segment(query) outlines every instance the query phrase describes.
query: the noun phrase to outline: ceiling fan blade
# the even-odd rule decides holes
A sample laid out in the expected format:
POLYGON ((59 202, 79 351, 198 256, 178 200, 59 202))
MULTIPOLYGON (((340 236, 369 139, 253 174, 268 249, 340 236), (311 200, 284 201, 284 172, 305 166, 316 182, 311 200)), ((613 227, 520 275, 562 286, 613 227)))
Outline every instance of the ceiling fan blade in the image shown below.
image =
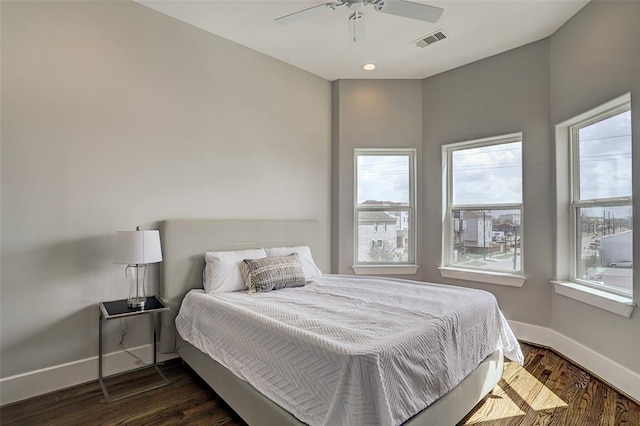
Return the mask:
POLYGON ((356 47, 361 44, 364 40, 364 16, 361 12, 357 11, 350 15, 349 20, 349 25, 350 43, 352 47, 356 47))
POLYGON ((292 13, 278 18, 274 19, 274 23, 275 22, 282 25, 287 25, 298 22, 311 17, 322 14, 327 11, 335 10, 335 8, 342 5, 337 3, 329 2, 331 3, 325 3, 292 13))
POLYGON ((400 16, 433 23, 437 22, 443 13, 444 9, 437 7, 413 2, 405 0, 383 0, 375 5, 376 10, 380 12, 400 16))

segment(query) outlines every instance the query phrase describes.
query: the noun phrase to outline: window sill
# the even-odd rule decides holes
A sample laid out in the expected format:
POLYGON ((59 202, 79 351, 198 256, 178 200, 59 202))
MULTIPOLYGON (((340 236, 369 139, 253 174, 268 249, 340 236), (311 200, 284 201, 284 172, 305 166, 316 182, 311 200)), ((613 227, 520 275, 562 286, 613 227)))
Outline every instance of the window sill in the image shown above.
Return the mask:
POLYGON ((418 265, 408 265, 404 264, 402 265, 353 265, 352 268, 356 275, 411 275, 416 274, 420 266, 418 265))
POLYGON ((564 296, 627 318, 630 318, 635 306, 632 299, 614 294, 590 287, 572 282, 558 281, 551 281, 554 287, 556 293, 564 296))
POLYGON ((490 271, 481 271, 449 267, 438 267, 442 277, 447 278, 461 279, 462 280, 479 282, 502 285, 517 287, 522 287, 526 279, 526 276, 490 271))

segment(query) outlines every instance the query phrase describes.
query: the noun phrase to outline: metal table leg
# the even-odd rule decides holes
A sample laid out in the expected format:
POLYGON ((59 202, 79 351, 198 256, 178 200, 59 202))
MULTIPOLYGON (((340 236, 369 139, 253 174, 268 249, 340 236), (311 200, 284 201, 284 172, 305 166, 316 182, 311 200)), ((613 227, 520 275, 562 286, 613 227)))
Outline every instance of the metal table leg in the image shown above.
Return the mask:
POLYGON ((171 383, 161 371, 157 363, 157 312, 153 312, 151 317, 153 332, 153 363, 139 368, 110 376, 108 377, 115 377, 120 375, 147 368, 152 367, 162 379, 163 383, 148 388, 115 398, 111 398, 104 383, 103 370, 103 329, 104 321, 106 321, 101 312, 99 322, 99 339, 98 378, 99 383, 107 403, 118 401, 126 398, 146 392, 165 386, 171 383))
POLYGON ((101 312, 100 311, 99 324, 99 355, 98 364, 99 374, 98 379, 106 401, 110 402, 111 400, 103 380, 103 323, 105 320, 101 312))

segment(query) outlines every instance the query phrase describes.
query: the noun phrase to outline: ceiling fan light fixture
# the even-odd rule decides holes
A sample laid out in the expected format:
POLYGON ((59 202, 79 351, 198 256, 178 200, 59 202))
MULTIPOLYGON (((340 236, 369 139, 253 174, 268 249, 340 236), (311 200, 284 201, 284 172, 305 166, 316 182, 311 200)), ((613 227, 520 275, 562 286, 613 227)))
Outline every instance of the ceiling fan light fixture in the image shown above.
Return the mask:
POLYGON ((377 68, 376 64, 372 63, 366 63, 361 66, 361 68, 365 71, 372 71, 376 69, 377 68))

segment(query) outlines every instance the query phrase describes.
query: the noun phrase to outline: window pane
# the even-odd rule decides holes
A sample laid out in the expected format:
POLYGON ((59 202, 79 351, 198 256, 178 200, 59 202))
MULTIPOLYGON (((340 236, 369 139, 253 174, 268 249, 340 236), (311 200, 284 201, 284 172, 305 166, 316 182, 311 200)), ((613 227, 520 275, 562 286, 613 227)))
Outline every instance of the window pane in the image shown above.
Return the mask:
POLYGON ((453 205, 522 203, 522 167, 521 142, 508 143, 467 149, 455 150, 452 155, 453 205))
POLYGON ((358 205, 396 205, 408 206, 410 202, 410 177, 409 173, 410 155, 357 155, 357 201, 358 205))
POLYGON ((627 111, 582 128, 578 132, 579 148, 579 162, 580 200, 631 196, 632 192, 631 181, 631 154, 632 150, 631 137, 631 111, 627 111))
POLYGON ((632 264, 633 256, 632 246, 633 234, 633 221, 632 208, 628 206, 577 208, 578 257, 578 265, 577 278, 631 293, 633 276, 632 264))
POLYGON ((510 272, 517 272, 521 270, 521 210, 452 210, 452 242, 451 265, 471 269, 479 269, 510 272))
POLYGON ((358 211, 358 262, 383 263, 405 263, 409 261, 409 248, 411 243, 409 239, 409 227, 410 221, 408 209, 407 211, 358 211))

